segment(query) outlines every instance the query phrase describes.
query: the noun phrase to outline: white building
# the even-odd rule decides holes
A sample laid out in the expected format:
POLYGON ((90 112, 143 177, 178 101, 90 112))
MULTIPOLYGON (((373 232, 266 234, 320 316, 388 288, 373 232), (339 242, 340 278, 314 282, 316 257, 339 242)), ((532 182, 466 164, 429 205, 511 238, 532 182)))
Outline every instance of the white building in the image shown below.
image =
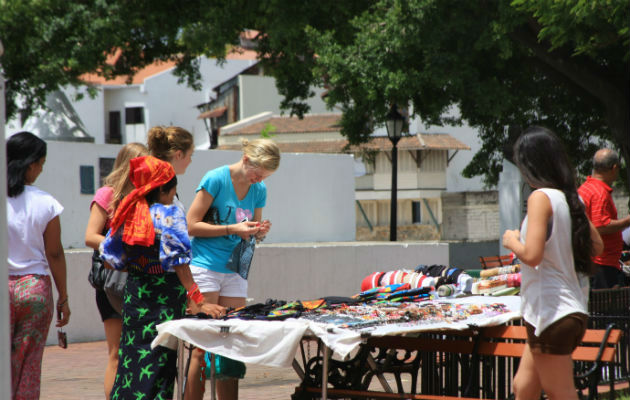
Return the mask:
POLYGON ((203 120, 197 119, 201 108, 208 100, 214 86, 256 63, 254 51, 242 51, 229 54, 224 64, 218 64, 216 59, 200 58, 200 69, 202 88, 199 92, 182 83, 178 83, 178 78, 173 73, 175 66, 173 62, 155 63, 139 71, 129 83, 123 76, 111 81, 91 74, 84 76, 84 81, 96 88, 96 96, 92 98, 86 94, 86 88, 67 87, 61 92, 51 94, 48 99, 51 110, 39 110, 22 124, 16 118, 8 122, 6 132, 9 135, 21 130, 29 130, 48 140, 88 141, 97 144, 116 144, 132 142, 146 142, 146 133, 150 127, 160 125, 173 125, 182 127, 193 134, 197 148, 210 148, 209 135, 203 120), (83 98, 77 99, 78 94, 83 94, 83 98))

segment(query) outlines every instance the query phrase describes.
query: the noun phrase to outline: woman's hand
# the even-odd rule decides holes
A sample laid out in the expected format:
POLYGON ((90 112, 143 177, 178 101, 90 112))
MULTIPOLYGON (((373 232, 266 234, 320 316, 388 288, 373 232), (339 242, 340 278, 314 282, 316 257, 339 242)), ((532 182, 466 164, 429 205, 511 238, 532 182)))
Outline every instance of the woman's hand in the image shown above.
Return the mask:
POLYGON ((251 235, 255 235, 259 232, 261 225, 259 222, 253 221, 244 221, 236 224, 228 225, 226 230, 228 234, 234 234, 238 236, 244 240, 248 240, 251 235))
POLYGON ((205 301, 197 305, 198 312, 210 315, 214 318, 223 318, 226 314, 226 308, 217 304, 209 303, 205 303, 205 301))
POLYGON ((520 231, 518 230, 506 230, 503 236, 502 243, 503 247, 509 250, 510 250, 514 251, 516 243, 520 244, 520 231))
POLYGON ((259 242, 263 240, 270 229, 272 225, 270 221, 266 219, 261 222, 259 231, 258 232, 255 236, 257 241, 259 242))
POLYGON ((67 295, 64 299, 58 299, 56 307, 57 311, 57 318, 56 327, 62 327, 68 324, 70 315, 70 312, 67 295))

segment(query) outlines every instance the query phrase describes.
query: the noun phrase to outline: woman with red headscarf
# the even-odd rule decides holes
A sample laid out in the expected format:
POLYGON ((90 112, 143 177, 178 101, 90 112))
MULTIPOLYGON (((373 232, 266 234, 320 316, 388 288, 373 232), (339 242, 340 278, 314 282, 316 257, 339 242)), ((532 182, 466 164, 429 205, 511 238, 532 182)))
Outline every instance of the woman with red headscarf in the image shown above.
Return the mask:
POLYGON ((184 316, 187 299, 197 304, 201 312, 217 317, 224 315, 224 307, 214 304, 207 303, 193 280, 188 264, 191 258, 190 244, 184 213, 180 208, 172 204, 175 196, 177 181, 173 167, 168 163, 151 156, 133 158, 130 163, 132 182, 136 188, 123 199, 112 218, 110 232, 101 245, 101 258, 112 267, 128 271, 122 314, 123 321, 118 368, 110 399, 133 399, 144 393, 147 399, 172 398, 174 381, 176 374, 176 351, 162 347, 151 348, 151 342, 157 333, 156 326, 161 323, 184 316))

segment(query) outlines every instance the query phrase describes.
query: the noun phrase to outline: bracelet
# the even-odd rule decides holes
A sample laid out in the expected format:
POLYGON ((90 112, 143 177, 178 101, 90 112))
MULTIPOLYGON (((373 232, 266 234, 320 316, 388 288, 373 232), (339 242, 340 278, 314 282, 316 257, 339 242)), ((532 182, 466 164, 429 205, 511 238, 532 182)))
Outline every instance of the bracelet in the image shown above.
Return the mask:
POLYGON ((61 309, 67 302, 68 304, 68 298, 67 295, 63 301, 58 301, 57 306, 58 309, 61 309))
POLYGON ((226 227, 226 235, 230 235, 229 230, 229 225, 224 226, 226 227))
POLYGON ((187 298, 188 298, 198 305, 199 304, 204 300, 203 294, 201 293, 199 288, 197 284, 193 283, 190 288, 187 292, 187 298))

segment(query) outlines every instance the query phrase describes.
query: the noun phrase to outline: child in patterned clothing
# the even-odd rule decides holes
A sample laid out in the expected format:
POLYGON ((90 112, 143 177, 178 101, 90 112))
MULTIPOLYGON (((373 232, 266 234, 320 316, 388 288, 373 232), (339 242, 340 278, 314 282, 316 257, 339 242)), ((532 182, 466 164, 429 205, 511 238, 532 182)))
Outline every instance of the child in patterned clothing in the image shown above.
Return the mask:
POLYGON ((196 304, 202 312, 218 318, 226 313, 224 307, 206 302, 193 280, 188 264, 191 257, 185 217, 183 211, 172 203, 176 192, 177 179, 171 165, 152 156, 131 159, 131 179, 136 189, 124 198, 117 209, 111 223, 111 228, 100 249, 102 258, 108 265, 117 269, 126 269, 129 273, 126 286, 122 313, 123 321, 118 368, 110 399, 133 399, 144 393, 143 399, 172 399, 174 382, 176 375, 176 351, 161 347, 151 349, 151 343, 157 332, 155 326, 167 321, 183 317, 187 298, 196 304))

